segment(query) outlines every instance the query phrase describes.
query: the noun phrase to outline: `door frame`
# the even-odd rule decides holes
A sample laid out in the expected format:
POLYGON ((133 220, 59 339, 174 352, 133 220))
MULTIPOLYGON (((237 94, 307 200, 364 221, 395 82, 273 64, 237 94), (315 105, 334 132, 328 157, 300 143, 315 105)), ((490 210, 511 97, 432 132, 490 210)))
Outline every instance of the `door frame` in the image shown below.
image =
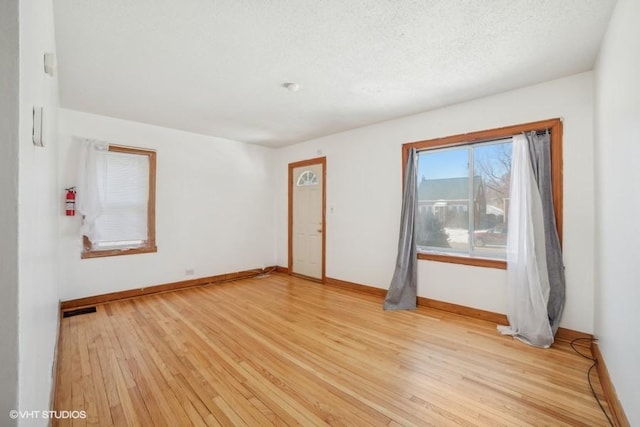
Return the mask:
POLYGON ((294 169, 301 167, 320 164, 322 167, 322 243, 321 278, 321 282, 324 283, 326 278, 326 192, 326 158, 325 156, 291 163, 288 164, 288 273, 293 275, 293 186, 294 188, 293 177, 294 169))

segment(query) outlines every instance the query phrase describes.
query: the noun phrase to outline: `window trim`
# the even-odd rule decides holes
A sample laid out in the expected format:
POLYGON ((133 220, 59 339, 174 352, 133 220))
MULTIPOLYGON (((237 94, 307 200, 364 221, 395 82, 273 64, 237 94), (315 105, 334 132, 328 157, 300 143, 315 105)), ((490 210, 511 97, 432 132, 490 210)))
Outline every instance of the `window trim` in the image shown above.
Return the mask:
POLYGON ((101 250, 92 248, 92 245, 87 236, 82 235, 83 243, 83 250, 81 254, 81 259, 115 256, 128 255, 157 252, 156 237, 156 222, 155 218, 156 210, 156 151, 146 149, 115 145, 110 144, 108 151, 147 156, 149 160, 149 186, 148 191, 149 195, 147 209, 148 240, 142 246, 134 248, 101 250))
MULTIPOLYGON (((479 143, 512 136, 524 132, 550 130, 552 187, 554 210, 561 248, 563 239, 563 195, 562 120, 558 118, 545 120, 479 131, 433 139, 406 143, 402 145, 402 177, 404 187, 404 179, 407 160, 410 148, 414 148, 418 151, 439 148, 459 146, 479 143)), ((459 255, 428 253, 418 253, 418 259, 501 269, 506 269, 506 261, 500 260, 459 255)))

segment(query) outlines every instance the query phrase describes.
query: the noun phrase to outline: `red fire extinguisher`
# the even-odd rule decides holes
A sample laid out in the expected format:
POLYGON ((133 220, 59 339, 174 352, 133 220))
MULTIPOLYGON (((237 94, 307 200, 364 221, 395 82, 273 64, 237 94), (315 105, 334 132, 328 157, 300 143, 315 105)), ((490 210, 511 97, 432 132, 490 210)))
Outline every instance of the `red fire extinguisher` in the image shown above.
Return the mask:
POLYGON ((65 202, 66 210, 66 216, 74 216, 75 214, 75 200, 76 194, 75 187, 71 187, 66 189, 66 198, 65 202))

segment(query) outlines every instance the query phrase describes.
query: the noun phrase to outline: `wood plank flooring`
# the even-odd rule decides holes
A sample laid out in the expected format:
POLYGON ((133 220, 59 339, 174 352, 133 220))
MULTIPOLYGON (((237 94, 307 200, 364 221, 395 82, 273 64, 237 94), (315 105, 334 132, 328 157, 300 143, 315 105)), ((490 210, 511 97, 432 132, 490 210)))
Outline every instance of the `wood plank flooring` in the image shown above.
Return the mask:
MULTIPOLYGON (((94 313, 62 319, 55 410, 86 411, 87 419, 57 420, 52 425, 143 426, 321 426, 506 426, 545 425, 600 426, 608 424, 589 390, 586 373, 592 362, 576 354, 567 343, 556 343, 550 350, 536 349, 497 333, 494 324, 422 307, 414 311, 383 311, 381 298, 278 274, 99 305, 94 313)), ((597 391, 602 394, 596 375, 591 375, 597 391)))

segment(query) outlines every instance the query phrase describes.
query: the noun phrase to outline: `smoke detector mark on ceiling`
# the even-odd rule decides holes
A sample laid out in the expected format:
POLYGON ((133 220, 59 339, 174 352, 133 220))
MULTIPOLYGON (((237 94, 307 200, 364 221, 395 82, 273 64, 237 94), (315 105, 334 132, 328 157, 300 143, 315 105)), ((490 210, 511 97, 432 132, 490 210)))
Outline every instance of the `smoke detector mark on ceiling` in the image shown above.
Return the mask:
POLYGON ((287 82, 282 85, 283 87, 292 92, 296 92, 300 89, 300 85, 297 83, 291 82, 287 82))

